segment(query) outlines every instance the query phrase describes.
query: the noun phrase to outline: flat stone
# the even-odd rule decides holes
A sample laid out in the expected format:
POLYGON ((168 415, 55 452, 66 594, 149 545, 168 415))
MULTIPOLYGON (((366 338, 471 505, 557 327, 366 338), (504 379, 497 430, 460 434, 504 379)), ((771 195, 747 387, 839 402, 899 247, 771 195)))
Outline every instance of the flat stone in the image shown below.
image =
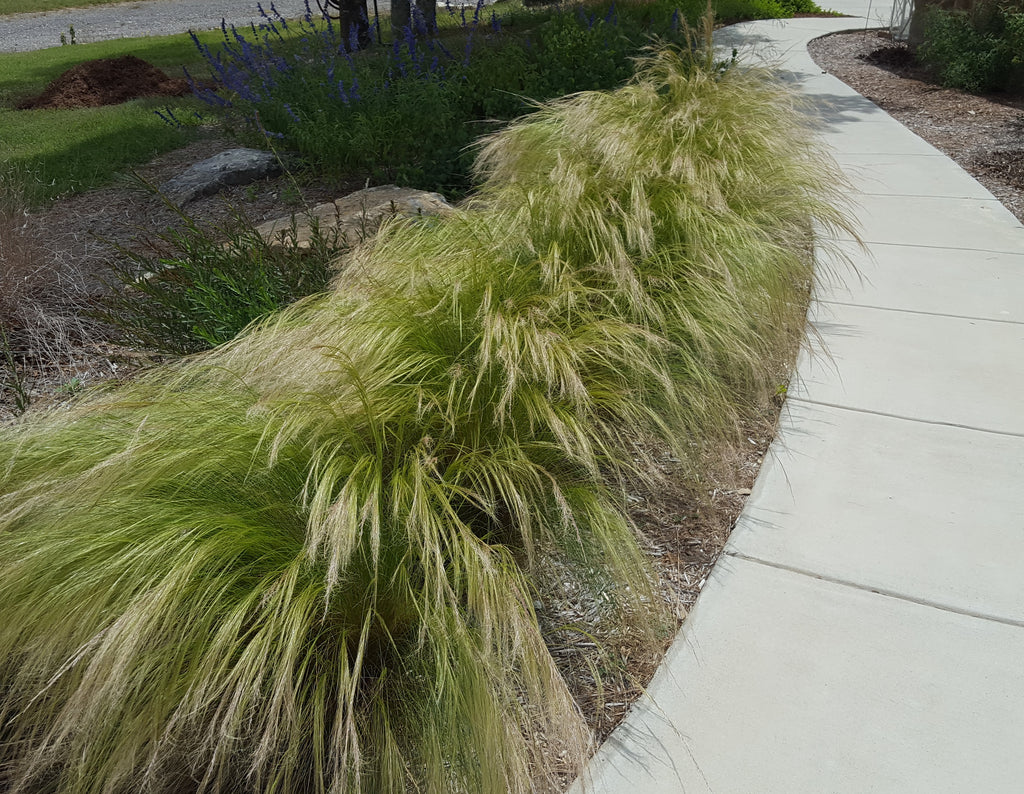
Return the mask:
POLYGON ((352 245, 363 241, 375 232, 385 220, 395 217, 412 218, 447 215, 454 210, 441 194, 390 185, 360 190, 331 202, 320 204, 305 213, 289 215, 261 224, 256 229, 264 239, 273 244, 287 244, 302 248, 309 247, 314 226, 321 231, 336 230, 352 245))
POLYGON ((248 184, 259 179, 278 175, 282 170, 278 158, 271 152, 245 148, 237 148, 222 152, 195 164, 182 173, 161 185, 160 190, 167 198, 179 205, 184 205, 200 197, 214 194, 228 186, 248 184))

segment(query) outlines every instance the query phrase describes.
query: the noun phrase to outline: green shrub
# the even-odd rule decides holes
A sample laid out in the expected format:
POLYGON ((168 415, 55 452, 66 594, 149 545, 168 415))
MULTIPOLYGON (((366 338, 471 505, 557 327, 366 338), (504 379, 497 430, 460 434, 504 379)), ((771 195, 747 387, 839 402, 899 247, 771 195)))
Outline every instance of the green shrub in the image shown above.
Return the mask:
POLYGON ((920 58, 935 71, 943 85, 977 93, 1005 90, 1024 90, 1024 9, 1020 5, 995 2, 980 2, 969 12, 933 8, 926 19, 923 43, 919 50, 920 58))
MULTIPOLYGON (((336 175, 358 173, 427 189, 463 194, 470 186, 471 159, 463 150, 472 140, 529 111, 534 103, 582 90, 610 89, 624 82, 632 72, 632 60, 653 38, 683 43, 686 24, 695 24, 709 7, 704 0, 658 0, 648 3, 599 3, 533 11, 455 10, 439 15, 442 28, 435 37, 424 29, 397 31, 390 47, 355 53, 340 29, 308 16, 299 40, 279 38, 285 29, 282 20, 268 16, 253 37, 234 30, 220 51, 197 41, 223 91, 199 93, 232 120, 298 151, 316 168, 336 175)), ((792 8, 814 6, 806 0, 722 0, 722 12, 728 21, 766 16, 792 16, 792 8)))
POLYGON ((785 91, 757 70, 725 68, 668 51, 650 57, 629 87, 607 94, 583 94, 546 108, 489 141, 481 156, 482 202, 441 221, 389 224, 373 246, 359 250, 329 293, 274 314, 226 345, 0 435, 0 697, 0 784, 72 794, 103 791, 210 792, 368 791, 528 792, 557 789, 551 757, 571 773, 587 754, 587 731, 543 643, 533 612, 538 567, 553 556, 586 587, 603 620, 654 642, 665 623, 623 508, 625 483, 645 474, 633 441, 650 432, 685 454, 743 410, 731 389, 754 390, 765 366, 758 356, 797 332, 811 273, 807 248, 809 223, 843 224, 831 205, 836 171, 810 140, 785 91))
POLYGON ((228 224, 212 229, 202 227, 197 220, 181 212, 182 225, 146 240, 144 246, 120 247, 121 259, 112 263, 113 289, 100 299, 101 306, 94 315, 121 332, 127 343, 170 353, 183 354, 196 352, 227 342, 254 321, 298 299, 323 291, 332 277, 338 257, 349 247, 333 228, 321 230, 314 222, 308 246, 298 246, 294 233, 280 242, 266 241, 247 219, 237 215, 228 224))

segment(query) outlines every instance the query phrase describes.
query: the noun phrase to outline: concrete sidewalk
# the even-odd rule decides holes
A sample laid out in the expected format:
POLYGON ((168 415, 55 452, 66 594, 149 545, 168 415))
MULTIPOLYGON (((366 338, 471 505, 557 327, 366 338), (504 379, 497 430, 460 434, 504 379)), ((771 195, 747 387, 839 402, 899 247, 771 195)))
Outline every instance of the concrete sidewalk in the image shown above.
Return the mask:
MULTIPOLYGON (((645 697, 597 755, 585 776, 585 791, 612 794, 804 792, 1021 792, 1024 780, 1024 227, 957 165, 810 61, 805 43, 826 32, 865 27, 863 19, 803 19, 745 24, 723 32, 723 44, 763 52, 779 61, 820 109, 824 136, 861 192, 855 199, 868 252, 838 240, 861 272, 843 287, 820 285, 810 316, 828 352, 802 356, 776 441, 726 551, 645 697)), ((867 3, 839 2, 845 13, 867 15, 867 3)))

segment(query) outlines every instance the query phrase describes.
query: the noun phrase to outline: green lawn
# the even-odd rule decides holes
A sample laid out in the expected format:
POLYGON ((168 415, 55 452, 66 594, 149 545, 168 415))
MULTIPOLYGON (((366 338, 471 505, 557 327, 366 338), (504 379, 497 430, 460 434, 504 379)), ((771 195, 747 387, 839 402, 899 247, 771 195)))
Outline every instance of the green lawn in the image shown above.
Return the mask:
MULTIPOLYGON (((0 150, 3 154, 0 168, 20 174, 32 201, 44 201, 73 190, 83 189, 104 183, 115 174, 188 142, 191 127, 199 123, 194 113, 202 113, 205 107, 192 97, 140 99, 120 105, 78 110, 48 110, 14 111, 18 101, 41 92, 48 83, 75 64, 92 59, 133 54, 165 70, 170 76, 179 76, 184 64, 203 74, 202 61, 188 35, 117 40, 53 48, 36 52, 0 54, 0 150), (162 121, 154 111, 169 108, 187 127, 176 128, 162 121)), ((202 40, 212 44, 221 39, 219 30, 200 34, 202 40)))
MULTIPOLYGON (((58 46, 34 52, 0 53, 0 109, 10 108, 18 99, 40 92, 47 83, 72 66, 88 60, 131 54, 143 59, 163 69, 173 76, 178 76, 183 65, 200 68, 202 61, 187 33, 169 36, 121 39, 69 46, 58 46)), ((200 40, 212 45, 221 40, 220 30, 199 33, 200 40)))
POLYGON ((66 8, 74 8, 95 5, 110 5, 112 0, 0 0, 0 15, 49 11, 66 8))

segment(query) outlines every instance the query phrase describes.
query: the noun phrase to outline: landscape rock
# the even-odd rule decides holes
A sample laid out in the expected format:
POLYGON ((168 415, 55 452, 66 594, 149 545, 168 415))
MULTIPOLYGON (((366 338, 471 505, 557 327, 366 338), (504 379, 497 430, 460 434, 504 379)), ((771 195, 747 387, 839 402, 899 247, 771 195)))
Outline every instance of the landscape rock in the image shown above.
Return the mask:
POLYGON ((192 166, 182 173, 161 185, 160 190, 167 198, 179 205, 183 205, 200 197, 214 194, 227 186, 248 184, 261 178, 277 176, 281 171, 281 166, 276 156, 271 152, 245 148, 237 148, 224 151, 192 166))
POLYGON ((388 185, 360 190, 334 201, 318 205, 307 213, 285 216, 262 224, 256 229, 269 243, 290 244, 300 248, 309 247, 314 224, 322 231, 336 230, 351 244, 362 242, 376 231, 385 220, 396 216, 412 218, 424 216, 444 216, 454 210, 440 193, 388 185))

